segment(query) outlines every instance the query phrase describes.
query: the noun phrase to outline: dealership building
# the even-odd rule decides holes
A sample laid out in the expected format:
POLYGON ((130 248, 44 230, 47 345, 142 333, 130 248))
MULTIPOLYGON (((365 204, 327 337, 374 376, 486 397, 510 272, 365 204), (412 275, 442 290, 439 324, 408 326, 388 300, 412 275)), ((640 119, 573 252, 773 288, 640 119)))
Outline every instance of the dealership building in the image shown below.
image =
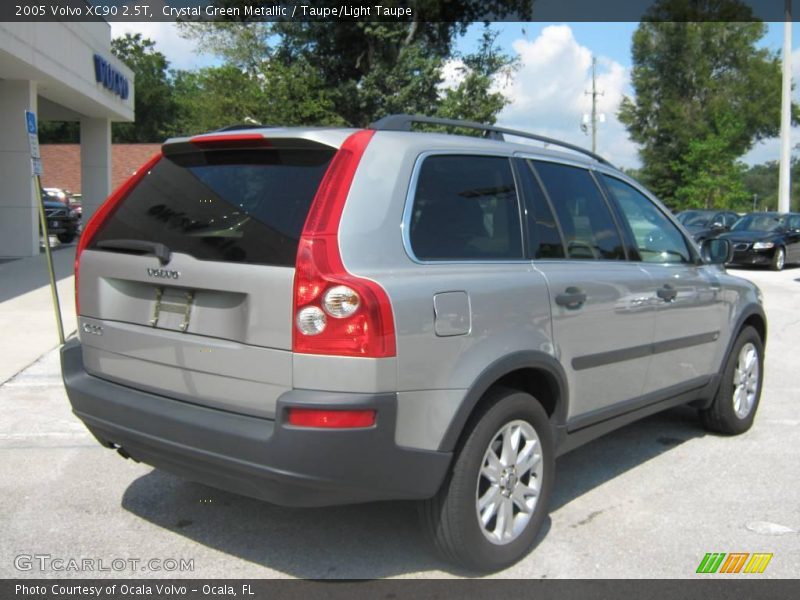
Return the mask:
POLYGON ((54 22, 16 23, 0 22, 0 164, 0 258, 26 257, 39 254, 38 210, 25 117, 25 111, 34 111, 40 121, 75 121, 80 123, 80 176, 85 220, 109 194, 111 185, 111 123, 115 121, 134 121, 134 77, 130 69, 111 54, 111 27, 104 21, 74 23, 54 22))

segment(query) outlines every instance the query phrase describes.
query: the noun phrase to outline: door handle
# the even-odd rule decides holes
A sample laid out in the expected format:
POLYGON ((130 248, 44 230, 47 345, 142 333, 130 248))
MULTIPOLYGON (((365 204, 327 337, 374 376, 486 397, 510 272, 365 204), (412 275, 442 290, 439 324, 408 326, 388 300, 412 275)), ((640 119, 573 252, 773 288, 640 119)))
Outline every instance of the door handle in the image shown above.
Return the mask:
POLYGON ((571 286, 566 288, 564 292, 556 296, 555 299, 555 303, 570 310, 575 310, 581 308, 587 299, 587 295, 579 288, 571 286))
POLYGON ((678 292, 674 287, 668 284, 666 284, 660 288, 656 292, 657 296, 666 302, 672 302, 677 298, 678 292))

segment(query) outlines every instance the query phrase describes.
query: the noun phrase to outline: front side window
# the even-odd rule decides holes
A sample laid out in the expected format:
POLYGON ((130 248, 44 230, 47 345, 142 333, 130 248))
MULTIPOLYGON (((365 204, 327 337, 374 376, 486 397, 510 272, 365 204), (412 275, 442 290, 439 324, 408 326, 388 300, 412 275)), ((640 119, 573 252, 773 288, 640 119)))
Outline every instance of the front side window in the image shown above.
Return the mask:
POLYGON ((434 155, 426 158, 420 168, 409 226, 409 236, 412 252, 420 260, 441 261, 464 260, 514 260, 523 258, 520 215, 516 190, 509 159, 502 157, 455 155, 434 155))
POLYGON ((685 240, 678 229, 657 207, 653 202, 633 187, 613 177, 602 175, 603 180, 617 203, 632 232, 642 262, 663 263, 691 263, 691 255, 685 240))
POLYGON ((541 161, 534 161, 535 168, 540 177, 555 210, 563 235, 568 259, 625 260, 625 253, 620 235, 607 204, 590 173, 586 169, 560 164, 541 161))

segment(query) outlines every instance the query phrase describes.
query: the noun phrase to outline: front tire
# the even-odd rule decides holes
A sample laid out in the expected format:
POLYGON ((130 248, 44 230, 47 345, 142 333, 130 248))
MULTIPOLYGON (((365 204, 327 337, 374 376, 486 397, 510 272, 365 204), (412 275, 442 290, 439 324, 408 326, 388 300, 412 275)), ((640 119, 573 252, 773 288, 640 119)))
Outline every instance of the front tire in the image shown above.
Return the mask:
POLYGON ((61 233, 57 235, 57 239, 62 243, 66 243, 64 244, 70 243, 75 239, 76 235, 75 233, 61 233))
POLYGON ((554 477, 554 451, 551 425, 543 408, 533 396, 519 391, 498 388, 489 392, 490 396, 484 408, 472 419, 465 438, 456 455, 451 472, 437 495, 421 504, 420 512, 423 528, 442 558, 472 571, 485 572, 495 571, 512 565, 528 553, 534 543, 546 515, 554 477))
POLYGON ((747 326, 741 331, 734 344, 727 359, 718 391, 711 406, 700 412, 704 426, 711 431, 727 435, 737 435, 745 432, 751 428, 759 405, 763 378, 763 343, 757 331, 752 327, 747 326))
POLYGON ((785 264, 785 258, 786 256, 784 247, 778 247, 775 251, 771 262, 770 267, 773 271, 780 271, 784 268, 785 264))

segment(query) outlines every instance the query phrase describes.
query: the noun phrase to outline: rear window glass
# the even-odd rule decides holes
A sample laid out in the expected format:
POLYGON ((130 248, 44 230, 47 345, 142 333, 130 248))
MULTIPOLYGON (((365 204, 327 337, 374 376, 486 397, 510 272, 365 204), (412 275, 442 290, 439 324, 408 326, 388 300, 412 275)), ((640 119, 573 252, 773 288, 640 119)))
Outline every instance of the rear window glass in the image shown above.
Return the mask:
POLYGON ((162 243, 173 252, 186 253, 200 260, 293 266, 302 229, 316 191, 335 150, 250 150, 223 150, 182 154, 162 158, 131 192, 101 229, 93 241, 93 247, 105 240, 138 240, 162 243))
POLYGON ((502 260, 523 258, 519 206, 509 159, 500 157, 439 155, 426 158, 420 170, 410 224, 410 240, 412 249, 416 257, 423 260, 502 260))

